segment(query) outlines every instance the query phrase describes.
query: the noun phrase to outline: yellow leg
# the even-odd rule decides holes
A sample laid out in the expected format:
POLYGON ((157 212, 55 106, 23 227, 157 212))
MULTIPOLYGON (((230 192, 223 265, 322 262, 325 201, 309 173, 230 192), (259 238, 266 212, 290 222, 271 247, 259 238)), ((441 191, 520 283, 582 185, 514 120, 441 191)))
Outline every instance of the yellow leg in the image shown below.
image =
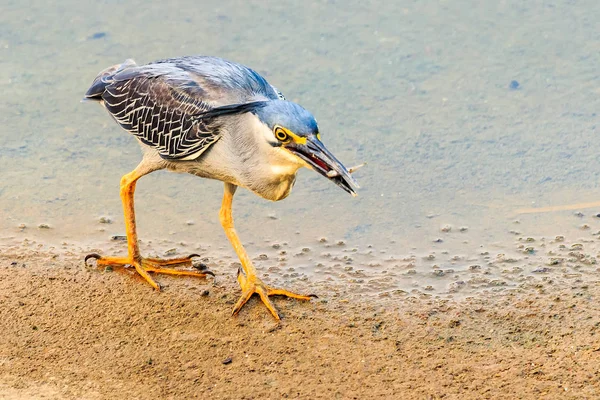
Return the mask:
POLYGON ((140 254, 137 236, 136 228, 134 204, 134 194, 137 180, 143 176, 155 170, 154 169, 146 167, 143 161, 134 171, 122 177, 121 181, 120 194, 123 206, 128 247, 128 257, 104 257, 97 254, 90 254, 84 258, 86 262, 90 259, 96 259, 97 265, 113 266, 116 265, 132 265, 141 276, 156 290, 160 290, 160 286, 148 273, 159 273, 171 275, 203 277, 214 274, 207 270, 194 271, 169 268, 164 267, 166 266, 179 265, 192 267, 192 257, 199 256, 193 253, 189 257, 165 260, 153 258, 143 258, 140 254))
POLYGON ((262 282, 256 275, 256 271, 243 246, 241 243, 234 227, 232 212, 232 199, 237 188, 234 184, 225 183, 225 191, 220 212, 220 220, 227 236, 240 260, 242 266, 238 272, 237 278, 242 290, 242 295, 234 307, 233 311, 233 315, 237 315, 241 308, 251 297, 255 293, 259 295, 261 299, 276 320, 280 320, 279 314, 270 300, 269 296, 276 295, 280 295, 302 300, 309 300, 317 295, 300 295, 281 289, 273 289, 262 282))

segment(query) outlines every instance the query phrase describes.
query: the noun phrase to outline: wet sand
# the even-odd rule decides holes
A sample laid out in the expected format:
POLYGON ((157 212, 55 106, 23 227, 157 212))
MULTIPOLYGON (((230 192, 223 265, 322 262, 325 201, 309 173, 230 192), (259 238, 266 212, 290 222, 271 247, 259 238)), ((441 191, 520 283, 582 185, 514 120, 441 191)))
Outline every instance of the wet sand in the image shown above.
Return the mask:
POLYGON ((600 37, 596 28, 600 8, 593 0, 540 2, 373 2, 292 2, 203 1, 177 0, 165 7, 163 2, 132 0, 113 4, 67 0, 34 7, 26 2, 9 0, 0 15, 0 139, 0 398, 167 398, 578 398, 598 398, 600 341, 597 336, 600 238, 597 120, 600 37), (79 102, 98 70, 132 57, 140 63, 183 54, 216 55, 251 66, 317 117, 326 145, 347 165, 369 162, 356 176, 363 189, 353 200, 314 172, 301 171, 294 192, 286 201, 270 203, 240 189, 233 207, 239 234, 266 282, 321 297, 309 303, 276 300, 284 321, 278 326, 255 299, 234 319, 229 313, 240 292, 234 278, 237 262, 217 220, 223 184, 189 176, 157 172, 141 180, 136 191, 136 212, 143 253, 162 257, 200 253, 218 278, 207 282, 159 277, 166 290, 158 294, 125 271, 104 272, 82 265, 85 253, 124 254, 124 242, 109 239, 124 232, 118 188, 120 177, 135 167, 140 155, 135 139, 119 129, 99 107, 79 102))
POLYGON ((0 397, 8 399, 85 399, 120 398, 210 398, 221 399, 284 398, 416 398, 420 399, 597 398, 600 394, 598 366, 600 317, 599 285, 574 285, 494 295, 481 295, 458 300, 436 299, 423 295, 404 298, 386 306, 358 296, 342 298, 319 292, 320 299, 305 303, 276 298, 275 303, 284 318, 279 326, 255 298, 235 318, 229 314, 238 294, 233 272, 218 275, 215 282, 159 276, 166 289, 159 294, 126 271, 107 272, 84 266, 78 253, 15 249, 0 254, 0 397))

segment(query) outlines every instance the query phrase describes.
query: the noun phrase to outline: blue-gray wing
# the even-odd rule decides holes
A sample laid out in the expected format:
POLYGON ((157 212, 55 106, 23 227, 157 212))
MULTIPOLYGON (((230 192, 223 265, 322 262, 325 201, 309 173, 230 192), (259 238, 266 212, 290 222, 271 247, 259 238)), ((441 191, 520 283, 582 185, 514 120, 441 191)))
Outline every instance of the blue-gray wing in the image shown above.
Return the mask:
POLYGON ((129 60, 124 64, 110 68, 100 73, 86 94, 87 98, 101 100, 109 112, 119 124, 145 144, 156 149, 164 159, 183 159, 198 156, 219 138, 218 127, 214 126, 209 121, 193 116, 211 109, 211 105, 201 99, 201 90, 190 76, 183 71, 170 71, 166 68, 162 69, 139 67, 129 60))
POLYGON ((201 116, 207 112, 227 105, 283 99, 282 94, 256 72, 242 65, 229 62, 220 58, 199 56, 168 59, 142 66, 138 66, 131 60, 104 70, 99 74, 86 94, 86 98, 102 101, 109 112, 119 124, 145 144, 156 149, 164 159, 191 159, 199 156, 220 138, 218 113, 212 112, 213 117, 201 116))

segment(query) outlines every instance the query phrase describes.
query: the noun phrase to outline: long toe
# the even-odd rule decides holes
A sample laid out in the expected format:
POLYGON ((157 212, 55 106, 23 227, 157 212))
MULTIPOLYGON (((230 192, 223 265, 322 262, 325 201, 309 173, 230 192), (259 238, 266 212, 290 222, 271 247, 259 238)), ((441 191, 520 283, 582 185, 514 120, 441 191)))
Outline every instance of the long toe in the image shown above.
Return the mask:
POLYGON ((148 273, 165 274, 175 276, 190 276, 200 278, 204 278, 208 275, 214 276, 214 273, 206 269, 192 269, 192 257, 198 257, 197 253, 187 257, 171 259, 120 257, 105 257, 95 253, 85 256, 85 264, 90 266, 91 260, 95 260, 97 266, 121 266, 130 265, 134 267, 138 274, 142 276, 152 287, 159 291, 162 290, 160 286, 148 273), (175 268, 170 266, 185 266, 191 269, 175 268))
POLYGON ((237 315, 241 309, 254 294, 258 294, 264 304, 276 320, 280 320, 280 316, 279 313, 269 298, 269 296, 284 296, 295 299, 308 301, 312 298, 317 298, 317 295, 301 295, 282 289, 275 289, 265 284, 257 278, 251 279, 249 280, 242 276, 242 279, 238 279, 242 288, 242 295, 236 304, 233 309, 233 315, 237 315))

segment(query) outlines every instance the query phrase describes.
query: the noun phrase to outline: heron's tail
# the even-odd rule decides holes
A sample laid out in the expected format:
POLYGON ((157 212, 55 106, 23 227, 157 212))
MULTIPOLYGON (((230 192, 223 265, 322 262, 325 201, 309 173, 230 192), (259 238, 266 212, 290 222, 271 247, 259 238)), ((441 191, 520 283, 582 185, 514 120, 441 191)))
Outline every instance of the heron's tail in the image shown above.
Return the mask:
POLYGON ((83 101, 84 100, 93 100, 102 101, 102 95, 104 92, 107 85, 111 83, 113 76, 122 71, 128 68, 133 67, 137 65, 133 59, 127 59, 124 63, 120 64, 114 65, 100 72, 94 80, 92 84, 85 94, 83 101))

